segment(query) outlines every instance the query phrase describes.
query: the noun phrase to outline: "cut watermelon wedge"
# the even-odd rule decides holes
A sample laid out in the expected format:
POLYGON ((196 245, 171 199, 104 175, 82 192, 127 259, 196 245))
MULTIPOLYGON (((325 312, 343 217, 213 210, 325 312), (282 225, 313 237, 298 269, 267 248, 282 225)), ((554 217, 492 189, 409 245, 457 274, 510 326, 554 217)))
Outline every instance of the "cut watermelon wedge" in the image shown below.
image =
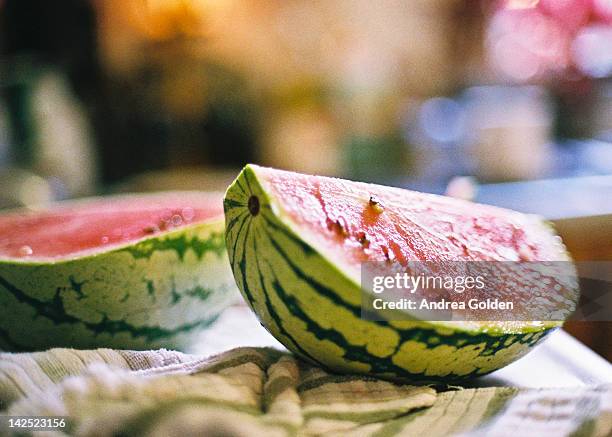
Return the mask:
POLYGON ((223 308, 233 300, 235 288, 225 253, 221 194, 186 192, 162 193, 104 197, 54 204, 49 209, 33 211, 19 210, 0 215, 0 348, 12 350, 37 349, 59 346, 74 347, 120 347, 141 349, 159 346, 184 348, 189 346, 196 333, 214 320, 223 308))
MULTIPOLYGON (((451 198, 332 178, 305 175, 248 165, 226 193, 225 204, 227 246, 234 275, 243 295, 269 331, 287 347, 306 359, 337 371, 367 373, 382 377, 440 381, 457 380, 488 373, 513 361, 526 353, 546 335, 562 324, 558 320, 544 321, 521 320, 487 321, 368 320, 362 317, 361 269, 367 263, 389 263, 405 266, 412 262, 448 263, 453 262, 571 262, 561 241, 549 225, 539 217, 451 198)), ((576 288, 564 291, 563 297, 573 306, 579 295, 576 288)), ((515 298, 528 305, 532 297, 518 286, 515 298)))

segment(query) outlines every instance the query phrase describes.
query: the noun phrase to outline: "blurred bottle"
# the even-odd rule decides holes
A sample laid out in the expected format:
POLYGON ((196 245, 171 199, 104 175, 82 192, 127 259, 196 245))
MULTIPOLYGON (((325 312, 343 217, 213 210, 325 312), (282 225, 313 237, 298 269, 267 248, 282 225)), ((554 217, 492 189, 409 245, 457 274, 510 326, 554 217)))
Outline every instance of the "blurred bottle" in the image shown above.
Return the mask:
POLYGON ((469 146, 476 168, 476 175, 482 180, 496 181, 501 180, 534 179, 545 175, 551 164, 552 112, 547 96, 543 89, 533 86, 482 86, 468 89, 465 93, 468 115, 469 146))
POLYGON ((89 124, 81 101, 98 101, 100 96, 95 95, 97 69, 96 54, 96 22, 91 2, 76 2, 72 0, 58 0, 51 2, 36 0, 2 0, 0 4, 0 51, 2 71, 0 71, 0 104, 6 117, 7 152, 5 162, 0 165, 4 200, 2 206, 37 205, 51 200, 84 195, 92 192, 96 169, 89 124))
POLYGON ((0 172, 0 185, 4 187, 0 202, 0 207, 23 206, 35 206, 54 200, 91 194, 96 180, 96 167, 89 125, 79 101, 75 98, 61 73, 57 70, 41 66, 27 59, 16 59, 11 64, 0 95, 6 119, 7 155, 0 172))

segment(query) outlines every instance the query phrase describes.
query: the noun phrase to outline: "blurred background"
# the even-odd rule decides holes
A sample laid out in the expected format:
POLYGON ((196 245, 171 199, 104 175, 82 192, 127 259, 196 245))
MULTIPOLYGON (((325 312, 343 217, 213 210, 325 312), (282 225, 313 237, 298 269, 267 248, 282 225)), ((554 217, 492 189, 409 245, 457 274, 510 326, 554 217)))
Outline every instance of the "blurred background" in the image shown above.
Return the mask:
MULTIPOLYGON (((355 0, 0 0, 0 208, 43 205, 51 201, 111 192, 174 189, 224 190, 242 165, 251 162, 310 173, 338 176, 463 197, 543 215, 555 221, 576 260, 612 260, 612 0, 382 0, 378 2, 355 0)), ((612 359, 611 323, 573 323, 567 329, 607 358, 612 359)))

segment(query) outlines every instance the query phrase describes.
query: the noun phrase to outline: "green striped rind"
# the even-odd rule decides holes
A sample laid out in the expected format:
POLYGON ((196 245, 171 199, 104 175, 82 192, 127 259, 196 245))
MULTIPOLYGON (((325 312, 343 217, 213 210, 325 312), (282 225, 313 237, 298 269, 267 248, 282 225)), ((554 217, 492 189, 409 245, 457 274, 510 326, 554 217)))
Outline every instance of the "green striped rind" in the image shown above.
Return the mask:
POLYGON ((139 349, 158 347, 186 348, 201 329, 211 324, 225 307, 235 300, 238 295, 227 259, 223 234, 223 220, 210 221, 186 227, 105 252, 54 262, 23 262, 0 259, 0 350, 37 350, 52 347, 69 347, 80 348, 109 347, 139 349))
POLYGON ((259 178, 256 167, 247 166, 227 191, 224 203, 226 222, 226 243, 230 261, 237 284, 244 297, 266 328, 289 349, 305 359, 335 371, 363 373, 385 378, 403 378, 426 381, 447 381, 460 380, 489 373, 506 365, 522 356, 545 337, 552 329, 536 330, 532 328, 507 332, 496 330, 467 331, 434 323, 406 321, 390 322, 369 321, 361 318, 361 297, 360 286, 341 272, 334 264, 319 253, 293 230, 291 222, 265 189, 265 181, 259 178), (248 203, 252 195, 258 197, 260 208, 255 216, 249 212, 248 203))

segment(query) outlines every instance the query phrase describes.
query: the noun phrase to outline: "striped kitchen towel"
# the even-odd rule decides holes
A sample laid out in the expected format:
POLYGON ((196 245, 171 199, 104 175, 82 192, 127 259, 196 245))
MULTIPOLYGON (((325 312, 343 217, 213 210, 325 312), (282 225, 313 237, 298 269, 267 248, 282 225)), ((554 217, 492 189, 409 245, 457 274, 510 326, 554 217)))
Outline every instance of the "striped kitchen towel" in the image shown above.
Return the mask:
POLYGON ((110 436, 123 435, 146 436, 307 436, 321 435, 356 436, 442 436, 453 435, 476 436, 504 435, 521 436, 609 436, 612 432, 612 386, 586 387, 571 389, 532 389, 502 388, 456 389, 437 392, 431 387, 400 384, 354 375, 335 375, 297 360, 292 355, 269 348, 237 348, 209 358, 164 350, 141 352, 101 349, 90 351, 55 349, 44 352, 21 354, 0 353, 0 415, 21 416, 66 416, 69 427, 45 435, 110 436))

